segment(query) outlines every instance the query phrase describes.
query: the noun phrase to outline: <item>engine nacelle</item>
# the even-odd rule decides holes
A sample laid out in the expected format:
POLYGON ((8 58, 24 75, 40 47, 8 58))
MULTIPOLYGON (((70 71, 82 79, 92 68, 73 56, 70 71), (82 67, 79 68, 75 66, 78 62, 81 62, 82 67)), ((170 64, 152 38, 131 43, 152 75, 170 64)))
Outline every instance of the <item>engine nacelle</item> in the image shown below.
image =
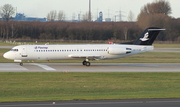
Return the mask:
POLYGON ((117 55, 122 55, 126 54, 131 53, 131 50, 133 49, 129 48, 123 48, 113 47, 109 47, 108 52, 108 54, 117 55))

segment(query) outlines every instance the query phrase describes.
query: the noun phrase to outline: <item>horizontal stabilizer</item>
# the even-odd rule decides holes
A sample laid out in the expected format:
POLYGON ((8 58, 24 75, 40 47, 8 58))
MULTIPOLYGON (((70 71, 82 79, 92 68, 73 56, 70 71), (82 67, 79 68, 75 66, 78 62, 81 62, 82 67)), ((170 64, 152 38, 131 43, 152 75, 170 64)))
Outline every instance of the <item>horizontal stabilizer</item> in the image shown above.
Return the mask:
POLYGON ((148 31, 162 31, 167 29, 148 29, 148 31))

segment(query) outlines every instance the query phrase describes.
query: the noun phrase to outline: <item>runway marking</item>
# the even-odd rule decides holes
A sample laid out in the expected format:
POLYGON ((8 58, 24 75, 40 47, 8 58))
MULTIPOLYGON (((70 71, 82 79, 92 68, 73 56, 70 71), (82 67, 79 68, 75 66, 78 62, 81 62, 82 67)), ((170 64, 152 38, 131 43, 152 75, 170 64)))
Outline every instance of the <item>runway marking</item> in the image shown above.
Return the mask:
POLYGON ((46 70, 57 70, 46 65, 36 63, 32 63, 32 65, 36 65, 46 70))

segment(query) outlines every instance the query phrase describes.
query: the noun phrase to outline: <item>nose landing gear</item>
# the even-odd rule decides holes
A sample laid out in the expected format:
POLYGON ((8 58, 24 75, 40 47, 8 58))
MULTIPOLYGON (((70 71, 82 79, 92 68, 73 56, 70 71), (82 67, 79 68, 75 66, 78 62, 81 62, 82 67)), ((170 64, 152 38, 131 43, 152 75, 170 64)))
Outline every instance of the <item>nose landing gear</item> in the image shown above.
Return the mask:
POLYGON ((23 66, 23 63, 21 61, 20 66, 23 66))

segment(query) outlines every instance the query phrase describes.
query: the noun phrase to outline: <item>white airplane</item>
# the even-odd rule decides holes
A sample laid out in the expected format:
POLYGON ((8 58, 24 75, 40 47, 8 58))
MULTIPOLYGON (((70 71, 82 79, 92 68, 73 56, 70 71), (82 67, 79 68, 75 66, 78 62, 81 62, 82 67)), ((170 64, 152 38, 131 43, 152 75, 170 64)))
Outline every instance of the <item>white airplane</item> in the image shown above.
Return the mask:
POLYGON ((21 67, 23 65, 22 61, 25 60, 71 60, 76 59, 83 60, 82 64, 87 66, 91 66, 89 61, 107 59, 105 60, 111 59, 115 59, 129 56, 149 51, 153 50, 154 48, 152 44, 156 38, 160 31, 167 30, 155 27, 150 27, 145 30, 137 39, 137 40, 132 42, 120 44, 89 44, 83 45, 85 44, 79 45, 21 45, 13 47, 12 49, 4 54, 3 57, 7 59, 14 60, 14 62, 20 62, 21 67))

